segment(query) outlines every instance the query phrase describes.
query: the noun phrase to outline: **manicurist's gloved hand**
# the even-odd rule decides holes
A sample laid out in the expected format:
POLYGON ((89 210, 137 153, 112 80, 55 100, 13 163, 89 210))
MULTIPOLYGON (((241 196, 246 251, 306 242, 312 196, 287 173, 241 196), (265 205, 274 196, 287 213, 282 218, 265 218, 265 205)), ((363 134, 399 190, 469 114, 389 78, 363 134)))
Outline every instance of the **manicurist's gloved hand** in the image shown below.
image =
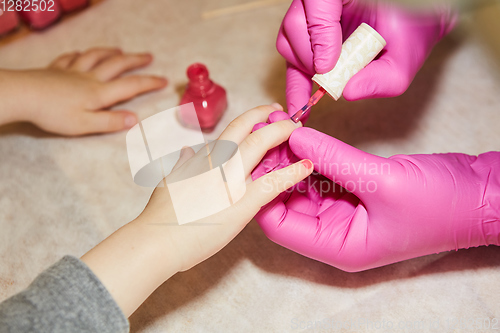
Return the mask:
POLYGON ((398 96, 406 90, 436 43, 452 29, 455 21, 455 16, 450 8, 433 8, 423 12, 413 12, 390 3, 353 0, 294 0, 291 5, 282 23, 277 40, 277 49, 287 61, 287 84, 286 93, 289 113, 293 114, 307 102, 311 94, 312 84, 311 77, 316 73, 326 73, 334 67, 340 55, 342 43, 362 22, 369 24, 383 36, 387 43, 379 58, 375 60, 351 79, 344 89, 343 96, 348 100, 356 100, 370 98, 398 96))
POLYGON ((500 246, 500 152, 491 152, 473 156, 458 153, 423 155, 396 155, 389 158, 383 158, 366 153, 329 136, 309 128, 299 128, 292 133, 288 148, 286 143, 268 153, 265 160, 254 170, 253 177, 257 178, 272 170, 279 169, 299 159, 310 159, 319 173, 310 176, 263 208, 256 217, 265 234, 273 241, 296 252, 350 272, 364 270, 424 255, 463 248, 494 244, 500 246))

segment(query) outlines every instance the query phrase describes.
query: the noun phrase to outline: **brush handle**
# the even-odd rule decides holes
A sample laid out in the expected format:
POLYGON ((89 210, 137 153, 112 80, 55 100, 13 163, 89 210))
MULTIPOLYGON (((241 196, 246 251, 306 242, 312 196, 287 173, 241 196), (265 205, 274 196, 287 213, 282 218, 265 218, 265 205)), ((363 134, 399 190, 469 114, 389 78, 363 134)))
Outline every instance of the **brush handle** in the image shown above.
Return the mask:
POLYGON ((338 61, 336 65, 331 71, 324 74, 317 74, 313 76, 312 80, 325 89, 330 96, 335 100, 339 99, 348 81, 357 73, 371 62, 380 52, 385 47, 386 42, 380 34, 366 23, 362 23, 349 37, 342 45, 342 50, 338 61))

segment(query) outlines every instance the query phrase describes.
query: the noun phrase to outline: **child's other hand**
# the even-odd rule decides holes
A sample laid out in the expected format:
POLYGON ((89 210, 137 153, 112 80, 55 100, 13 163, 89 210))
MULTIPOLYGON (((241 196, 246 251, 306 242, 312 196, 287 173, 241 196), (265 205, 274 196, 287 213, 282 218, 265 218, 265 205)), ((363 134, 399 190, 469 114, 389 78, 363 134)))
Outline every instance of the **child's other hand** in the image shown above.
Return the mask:
POLYGON ((227 244, 239 233, 261 208, 281 193, 308 176, 312 171, 312 165, 308 160, 298 162, 280 170, 276 170, 252 182, 250 173, 269 150, 287 140, 292 132, 302 125, 293 123, 284 111, 277 111, 283 120, 261 127, 262 123, 267 121, 270 114, 277 109, 273 106, 260 106, 241 115, 229 125, 214 144, 209 145, 210 153, 207 157, 206 147, 195 154, 191 148, 184 148, 174 169, 164 180, 165 182, 156 188, 146 208, 137 220, 153 231, 155 238, 166 244, 170 244, 176 254, 176 270, 184 271, 203 261, 217 252, 227 244), (185 211, 209 211, 210 203, 194 202, 197 192, 206 191, 216 197, 217 181, 216 176, 212 178, 194 179, 198 175, 207 175, 206 171, 211 170, 213 166, 225 161, 238 148, 241 159, 231 158, 224 167, 225 183, 227 189, 233 187, 230 193, 233 200, 235 192, 241 191, 241 198, 226 208, 212 215, 206 216, 192 223, 178 225, 179 205, 184 205, 185 211), (238 175, 247 179, 247 184, 234 191, 234 183, 231 175, 238 175), (170 185, 187 178, 190 185, 179 186, 172 194, 164 184, 170 185), (231 143, 234 147, 228 147, 231 143), (260 129, 252 132, 256 128, 260 129))
POLYGON ((25 99, 22 112, 26 115, 24 120, 30 121, 44 130, 59 134, 73 136, 94 133, 114 132, 130 128, 137 123, 137 118, 134 113, 124 110, 107 111, 106 109, 116 104, 133 98, 141 94, 164 88, 168 82, 165 78, 149 75, 136 75, 122 76, 126 72, 146 66, 151 63, 153 57, 149 54, 129 54, 115 48, 93 48, 81 54, 77 52, 63 55, 52 62, 47 69, 21 71, 13 80, 18 85, 19 99, 25 99))

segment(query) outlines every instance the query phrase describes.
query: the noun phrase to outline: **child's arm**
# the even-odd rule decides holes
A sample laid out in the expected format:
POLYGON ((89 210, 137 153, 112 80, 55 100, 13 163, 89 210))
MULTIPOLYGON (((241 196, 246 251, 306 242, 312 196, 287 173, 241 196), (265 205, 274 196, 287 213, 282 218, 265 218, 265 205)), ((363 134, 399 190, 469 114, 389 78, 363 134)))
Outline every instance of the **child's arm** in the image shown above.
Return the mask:
POLYGON ((71 256, 66 256, 42 273, 32 282, 28 288, 1 303, 0 304, 0 332, 14 332, 18 333, 39 332, 64 333, 69 332, 78 333, 76 332, 124 333, 129 331, 129 325, 127 319, 110 294, 91 270, 80 260, 71 256))
POLYGON ((127 72, 147 65, 153 60, 150 54, 123 54, 120 49, 102 48, 95 48, 82 53, 73 53, 60 56, 47 69, 24 70, 20 71, 0 70, 0 125, 18 121, 28 121, 49 132, 70 136, 87 134, 119 131, 130 128, 138 122, 134 113, 125 110, 115 111, 106 111, 106 109, 116 104, 130 99, 138 95, 163 88, 167 83, 166 79, 149 75, 137 75, 121 76, 127 72))
MULTIPOLYGON (((308 176, 312 171, 312 164, 298 162, 286 168, 275 171, 248 184, 242 198, 224 210, 191 223, 178 226, 176 212, 179 207, 173 205, 172 196, 185 198, 183 204, 193 210, 201 209, 199 204, 194 205, 190 200, 197 192, 213 186, 207 184, 212 179, 204 179, 171 194, 166 186, 156 188, 146 208, 138 218, 123 227, 81 258, 100 279, 120 306, 126 316, 130 316, 145 299, 160 285, 177 272, 187 270, 215 254, 231 241, 255 215, 261 207, 271 201, 279 194, 308 176)), ((302 125, 293 123, 285 113, 281 111, 285 119, 264 127, 252 133, 255 123, 266 122, 270 113, 277 109, 270 106, 262 106, 245 113, 233 121, 220 136, 210 155, 220 156, 225 154, 223 144, 219 145, 220 140, 230 141, 238 144, 245 178, 250 178, 250 173, 263 157, 267 151, 287 140, 293 130, 302 125)), ((175 170, 164 179, 166 184, 174 183, 180 179, 186 179, 186 175, 199 175, 198 168, 203 169, 206 162, 205 148, 201 150, 195 155, 191 148, 183 149, 175 170)), ((238 172, 239 165, 230 160, 224 170, 227 179, 238 172)), ((226 183, 231 187, 231 180, 226 183)))
MULTIPOLYGON (((185 225, 178 225, 174 207, 167 187, 156 188, 146 208, 135 220, 124 226, 82 257, 80 261, 72 257, 66 257, 39 276, 28 289, 0 304, 0 325, 16 332, 38 331, 57 332, 84 332, 88 331, 111 332, 123 332, 128 330, 127 319, 155 289, 171 276, 180 271, 185 271, 215 254, 232 240, 246 225, 262 206, 273 200, 276 196, 308 176, 312 171, 311 161, 305 160, 272 172, 254 181, 249 181, 241 198, 222 211, 185 225)), ((254 124, 266 121, 275 107, 261 106, 245 113, 232 122, 222 134, 210 153, 212 157, 227 155, 221 140, 235 143, 234 147, 238 147, 242 163, 230 164, 237 160, 230 159, 223 168, 227 179, 231 179, 231 175, 238 174, 249 178, 251 172, 269 150, 287 140, 293 130, 302 125, 293 123, 284 112, 279 111, 282 120, 252 132, 254 124)), ((208 159, 203 149, 195 155, 191 148, 183 150, 173 172, 164 179, 164 184, 173 184, 179 179, 186 179, 186 175, 199 175, 208 159)), ((205 182, 197 181, 174 195, 190 199, 202 188, 207 188, 206 181, 211 182, 205 178, 205 182)), ((184 204, 193 209, 199 209, 186 199, 184 204)), ((228 180, 228 186, 234 185, 228 180)))

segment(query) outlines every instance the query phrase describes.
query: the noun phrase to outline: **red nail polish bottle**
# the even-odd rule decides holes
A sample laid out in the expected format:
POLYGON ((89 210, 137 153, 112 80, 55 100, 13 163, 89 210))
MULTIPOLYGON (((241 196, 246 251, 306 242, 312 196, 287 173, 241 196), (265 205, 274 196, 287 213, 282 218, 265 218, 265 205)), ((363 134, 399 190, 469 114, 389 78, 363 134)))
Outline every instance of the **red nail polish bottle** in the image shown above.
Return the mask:
POLYGON ((19 18, 16 12, 14 11, 5 11, 0 14, 0 36, 4 35, 16 29, 19 25, 19 18))
MULTIPOLYGON (((192 102, 194 105, 200 126, 203 132, 212 132, 220 119, 227 108, 227 98, 225 89, 212 81, 209 77, 209 73, 205 65, 199 63, 195 63, 188 67, 187 74, 189 81, 185 92, 181 100, 181 105, 192 102)), ((189 115, 183 113, 181 107, 179 116, 182 123, 188 127, 197 127, 196 124, 192 124, 189 115)))
POLYGON ((89 0, 59 0, 60 5, 63 11, 63 12, 67 13, 73 11, 85 8, 89 5, 89 0))
POLYGON ((37 30, 41 30, 46 28, 56 22, 60 17, 62 12, 58 0, 41 0, 36 3, 37 7, 32 2, 31 6, 26 7, 25 8, 23 4, 23 10, 18 12, 20 16, 26 23, 31 29, 37 30))

